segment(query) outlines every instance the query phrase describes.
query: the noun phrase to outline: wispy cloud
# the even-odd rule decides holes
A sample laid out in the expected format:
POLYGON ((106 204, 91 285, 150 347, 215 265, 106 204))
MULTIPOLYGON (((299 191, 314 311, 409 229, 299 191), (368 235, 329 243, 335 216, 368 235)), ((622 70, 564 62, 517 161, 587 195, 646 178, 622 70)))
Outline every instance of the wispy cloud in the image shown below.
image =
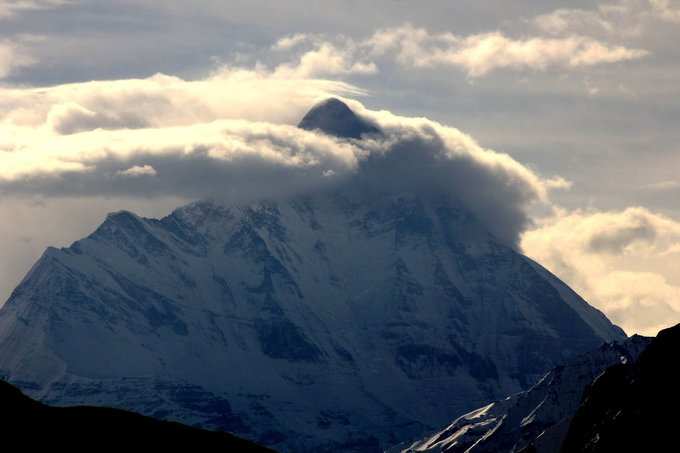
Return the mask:
POLYGON ((0 19, 6 18, 4 19, 10 18, 23 11, 30 11, 51 9, 61 7, 67 5, 76 3, 76 0, 0 0, 0 19))
POLYGON ((350 40, 345 39, 338 45, 328 42, 322 42, 313 49, 302 54, 296 62, 280 64, 274 71, 274 75, 286 78, 309 78, 325 76, 337 76, 353 74, 374 74, 379 71, 376 63, 362 58, 357 45, 350 40))
POLYGON ((546 187, 552 190, 570 190, 573 186, 573 182, 564 178, 560 176, 555 176, 557 177, 550 178, 545 181, 546 187))
POLYGON ((639 37, 647 30, 661 22, 680 23, 680 2, 669 0, 620 0, 606 3, 602 3, 591 9, 571 8, 561 8, 549 13, 537 16, 530 21, 537 28, 546 33, 554 35, 566 35, 578 33, 600 35, 605 34, 628 37, 639 37))
POLYGON ((0 40, 0 80, 8 76, 14 71, 19 68, 30 66, 36 62, 19 43, 9 40, 0 40))
POLYGON ((540 30, 551 35, 570 34, 577 32, 591 32, 596 31, 613 32, 615 29, 615 25, 609 16, 608 10, 600 8, 592 10, 580 9, 559 9, 549 13, 540 15, 532 19, 533 24, 540 30))
POLYGON ((310 40, 310 35, 303 33, 297 33, 279 39, 272 47, 273 50, 278 51, 287 51, 293 49, 298 46, 310 40))
MULTIPOLYGON (((564 37, 534 36, 522 38, 512 38, 500 32, 495 32, 466 35, 456 35, 452 33, 433 33, 426 29, 405 24, 398 27, 382 29, 365 39, 357 41, 342 36, 328 37, 297 34, 282 38, 273 46, 278 52, 301 48, 305 43, 314 47, 305 51, 295 63, 283 64, 276 69, 279 73, 306 77, 322 75, 369 74, 377 73, 382 62, 392 60, 407 68, 416 69, 451 67, 460 68, 470 77, 480 77, 502 69, 542 71, 554 68, 573 69, 640 59, 649 54, 647 50, 609 44, 587 36, 573 34, 564 37)), ((570 25, 566 17, 568 10, 540 20, 544 28, 566 30, 570 25)))
POLYGON ((153 166, 149 165, 136 165, 125 170, 121 170, 116 173, 116 175, 126 178, 151 177, 157 176, 157 172, 153 166))
POLYGON ((680 23, 680 4, 675 3, 670 0, 649 0, 649 4, 650 3, 655 14, 661 19, 669 22, 676 23, 680 23))
POLYGON ((666 181, 661 181, 650 184, 643 186, 643 188, 648 190, 661 192, 675 190, 680 189, 680 181, 676 180, 664 180, 666 181))
POLYGON ((416 67, 454 66, 462 68, 472 77, 480 77, 498 69, 533 70, 545 70, 551 68, 576 68, 639 59, 649 54, 646 50, 628 48, 624 46, 606 44, 589 37, 576 35, 563 38, 534 37, 515 39, 498 32, 460 36, 449 33, 433 34, 426 30, 407 25, 401 27, 378 31, 368 42, 375 54, 386 54, 393 51, 399 63, 416 67))

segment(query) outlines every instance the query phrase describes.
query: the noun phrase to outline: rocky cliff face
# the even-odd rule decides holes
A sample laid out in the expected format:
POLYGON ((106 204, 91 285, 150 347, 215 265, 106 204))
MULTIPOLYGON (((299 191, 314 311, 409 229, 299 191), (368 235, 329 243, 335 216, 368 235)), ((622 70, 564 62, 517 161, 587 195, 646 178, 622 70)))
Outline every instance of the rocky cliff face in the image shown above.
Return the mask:
POLYGON ((567 358, 624 337, 623 332, 542 267, 495 239, 474 217, 449 196, 435 193, 382 193, 358 184, 308 195, 236 206, 207 201, 190 204, 159 220, 141 218, 129 212, 112 213, 93 234, 65 249, 48 249, 0 311, 0 373, 32 395, 53 404, 92 404, 126 408, 154 416, 233 432, 285 451, 377 451, 444 423, 453 416, 533 385, 546 371, 567 358))

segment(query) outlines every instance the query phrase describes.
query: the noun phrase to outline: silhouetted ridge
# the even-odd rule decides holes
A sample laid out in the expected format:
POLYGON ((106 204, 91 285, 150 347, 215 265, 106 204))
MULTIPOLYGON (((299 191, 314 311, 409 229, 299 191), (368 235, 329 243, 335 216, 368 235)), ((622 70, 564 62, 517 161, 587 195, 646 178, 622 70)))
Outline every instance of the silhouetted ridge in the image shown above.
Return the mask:
POLYGON ((331 98, 312 108, 304 117, 297 127, 307 130, 319 130, 327 134, 342 138, 350 138, 359 139, 365 134, 375 134, 380 133, 379 129, 365 120, 359 117, 343 102, 335 98, 331 98))
POLYGON ((583 402, 572 422, 561 451, 566 453, 587 452, 591 453, 621 452, 676 451, 677 433, 678 408, 680 404, 680 367, 677 362, 680 349, 680 325, 661 331, 636 362, 612 367, 596 380, 584 396, 583 402))
POLYGON ((0 425, 2 429, 2 443, 8 446, 16 445, 18 450, 29 451, 33 448, 48 448, 55 451, 94 451, 130 448, 137 451, 147 447, 151 451, 175 451, 180 448, 185 448, 189 451, 214 451, 240 453, 265 453, 273 451, 227 434, 203 430, 172 422, 164 422, 129 412, 114 409, 87 407, 56 408, 44 405, 29 398, 11 385, 0 380, 0 400, 2 407, 0 414, 0 425))
POLYGON ((436 434, 431 433, 417 441, 399 447, 399 453, 411 453, 416 451, 422 453, 558 453, 572 418, 580 406, 584 392, 594 380, 612 365, 635 362, 653 339, 635 335, 623 341, 607 343, 594 350, 576 357, 552 369, 535 385, 527 391, 512 395, 463 415, 436 434))

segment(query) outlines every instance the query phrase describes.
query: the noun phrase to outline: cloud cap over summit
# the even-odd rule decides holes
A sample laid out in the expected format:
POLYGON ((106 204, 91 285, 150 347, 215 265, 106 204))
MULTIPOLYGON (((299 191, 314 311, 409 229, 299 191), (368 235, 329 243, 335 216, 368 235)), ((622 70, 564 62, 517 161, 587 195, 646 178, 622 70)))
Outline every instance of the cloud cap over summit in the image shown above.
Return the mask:
MULTIPOLYGON (((209 97, 195 95, 197 84, 174 78, 172 82, 174 96, 193 96, 192 111, 180 110, 171 102, 156 102, 153 120, 144 124, 111 123, 104 129, 84 122, 72 133, 63 133, 51 126, 49 112, 59 108, 63 86, 32 92, 25 100, 22 93, 14 93, 16 113, 11 109, 5 115, 20 114, 32 120, 25 125, 11 125, 16 142, 12 151, 0 154, 0 191, 17 196, 77 197, 110 196, 178 197, 186 199, 216 198, 238 203, 273 197, 285 197, 336 185, 357 176, 382 191, 435 189, 449 193, 485 224, 490 232, 505 242, 517 244, 519 236, 529 223, 528 209, 535 202, 545 201, 550 187, 544 179, 506 154, 483 148, 471 137, 456 129, 425 118, 407 118, 385 111, 369 110, 357 101, 332 95, 304 115, 299 127, 274 118, 239 119, 239 108, 247 118, 255 107, 250 103, 237 104, 226 118, 213 108, 209 97)), ((169 81, 156 76, 150 79, 108 84, 86 84, 80 94, 82 103, 92 115, 122 118, 132 109, 135 99, 115 103, 97 104, 88 100, 104 98, 111 89, 122 90, 127 82, 133 86, 138 96, 162 96, 158 86, 169 81)), ((298 106, 310 102, 309 93, 296 91, 295 87, 261 75, 225 75, 205 81, 200 90, 209 86, 234 88, 245 84, 251 90, 278 94, 261 102, 298 106)))

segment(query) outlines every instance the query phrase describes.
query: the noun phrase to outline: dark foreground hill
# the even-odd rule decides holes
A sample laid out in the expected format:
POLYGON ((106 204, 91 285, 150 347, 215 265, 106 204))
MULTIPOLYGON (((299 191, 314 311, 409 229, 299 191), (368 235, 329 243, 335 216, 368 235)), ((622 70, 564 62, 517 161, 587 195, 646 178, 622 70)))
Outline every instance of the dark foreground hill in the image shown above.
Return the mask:
POLYGON ((249 453, 265 453, 273 451, 227 434, 202 430, 177 423, 159 421, 129 412, 114 409, 85 407, 56 408, 44 405, 25 396, 19 390, 7 383, 0 381, 0 423, 3 445, 21 445, 21 451, 29 451, 34 448, 49 448, 55 451, 96 451, 115 448, 132 448, 138 451, 143 448, 152 448, 154 452, 169 449, 188 448, 192 451, 211 451, 249 453))
POLYGON ((680 368, 677 363, 680 350, 680 325, 661 332, 635 363, 611 367, 597 379, 588 391, 571 425, 565 442, 561 448, 564 453, 646 452, 659 451, 677 451, 678 408, 680 403, 680 368))

